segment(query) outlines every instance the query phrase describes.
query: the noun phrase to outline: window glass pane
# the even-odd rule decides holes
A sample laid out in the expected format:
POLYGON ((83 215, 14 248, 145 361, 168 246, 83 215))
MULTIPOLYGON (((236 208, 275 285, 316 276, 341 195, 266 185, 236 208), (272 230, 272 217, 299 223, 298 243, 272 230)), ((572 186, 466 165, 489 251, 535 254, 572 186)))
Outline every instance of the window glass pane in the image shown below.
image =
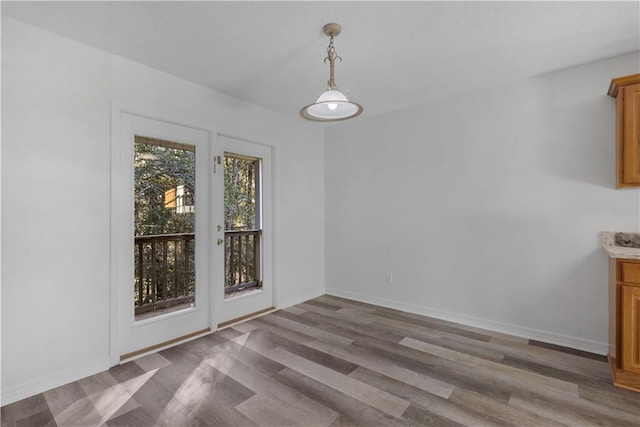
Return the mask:
POLYGON ((193 306, 195 293, 195 146, 136 136, 134 147, 134 211, 135 243, 134 256, 135 270, 134 299, 136 320, 183 309, 193 306))
POLYGON ((225 153, 224 162, 224 180, 225 230, 249 230, 257 228, 256 196, 256 177, 258 160, 253 158, 244 158, 233 154, 225 153))
POLYGON ((249 292, 263 288, 260 269, 261 261, 261 236, 259 210, 260 159, 229 153, 225 153, 224 160, 224 198, 225 220, 225 299, 249 292))

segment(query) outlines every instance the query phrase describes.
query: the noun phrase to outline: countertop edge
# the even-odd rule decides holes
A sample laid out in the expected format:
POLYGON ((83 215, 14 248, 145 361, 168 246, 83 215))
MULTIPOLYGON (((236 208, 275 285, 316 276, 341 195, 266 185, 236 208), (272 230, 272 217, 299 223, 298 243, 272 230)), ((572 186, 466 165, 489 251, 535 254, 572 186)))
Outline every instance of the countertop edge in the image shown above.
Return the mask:
POLYGON ((614 236, 616 232, 606 231, 601 231, 601 240, 602 248, 603 252, 611 258, 630 259, 640 259, 640 248, 630 248, 618 246, 614 244, 615 239, 614 236))

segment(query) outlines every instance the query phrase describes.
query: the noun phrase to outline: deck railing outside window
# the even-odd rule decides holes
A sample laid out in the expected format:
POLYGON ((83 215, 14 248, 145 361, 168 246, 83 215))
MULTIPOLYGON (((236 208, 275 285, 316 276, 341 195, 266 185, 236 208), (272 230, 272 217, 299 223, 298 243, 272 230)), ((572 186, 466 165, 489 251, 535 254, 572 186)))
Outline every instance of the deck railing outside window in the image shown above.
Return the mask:
MULTIPOLYGON (((180 305, 195 302, 195 268, 194 261, 195 239, 194 233, 182 233, 179 234, 135 236, 135 276, 134 295, 136 315, 180 305)), ((260 246, 261 230, 225 231, 225 295, 229 296, 243 290, 261 288, 260 271, 260 246)))
POLYGON ((136 315, 194 301, 195 277, 194 254, 195 244, 194 233, 184 233, 180 234, 135 236, 135 286, 134 290, 135 310, 136 315))
POLYGON ((260 279, 260 246, 261 230, 225 231, 225 295, 228 296, 236 292, 247 289, 259 288, 263 285, 260 279))

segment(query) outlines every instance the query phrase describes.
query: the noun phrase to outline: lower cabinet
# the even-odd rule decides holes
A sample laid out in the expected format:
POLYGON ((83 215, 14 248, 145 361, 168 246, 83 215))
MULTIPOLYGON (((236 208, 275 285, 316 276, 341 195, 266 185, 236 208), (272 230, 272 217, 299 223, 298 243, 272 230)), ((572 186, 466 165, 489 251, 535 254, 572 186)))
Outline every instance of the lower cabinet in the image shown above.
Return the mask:
POLYGON ((609 296, 610 294, 609 339, 609 352, 608 357, 614 384, 618 386, 640 392, 640 260, 616 259, 611 258, 609 266, 610 270, 609 296))

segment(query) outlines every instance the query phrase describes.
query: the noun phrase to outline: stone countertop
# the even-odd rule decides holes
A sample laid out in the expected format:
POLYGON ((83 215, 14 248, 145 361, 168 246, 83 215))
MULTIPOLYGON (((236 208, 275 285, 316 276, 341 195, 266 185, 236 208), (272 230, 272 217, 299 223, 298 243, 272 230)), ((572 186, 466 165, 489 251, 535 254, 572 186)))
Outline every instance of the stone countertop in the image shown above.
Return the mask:
POLYGON ((611 258, 636 259, 640 259, 640 248, 635 248, 623 247, 615 245, 615 237, 616 232, 604 231, 601 234, 602 250, 611 258))

